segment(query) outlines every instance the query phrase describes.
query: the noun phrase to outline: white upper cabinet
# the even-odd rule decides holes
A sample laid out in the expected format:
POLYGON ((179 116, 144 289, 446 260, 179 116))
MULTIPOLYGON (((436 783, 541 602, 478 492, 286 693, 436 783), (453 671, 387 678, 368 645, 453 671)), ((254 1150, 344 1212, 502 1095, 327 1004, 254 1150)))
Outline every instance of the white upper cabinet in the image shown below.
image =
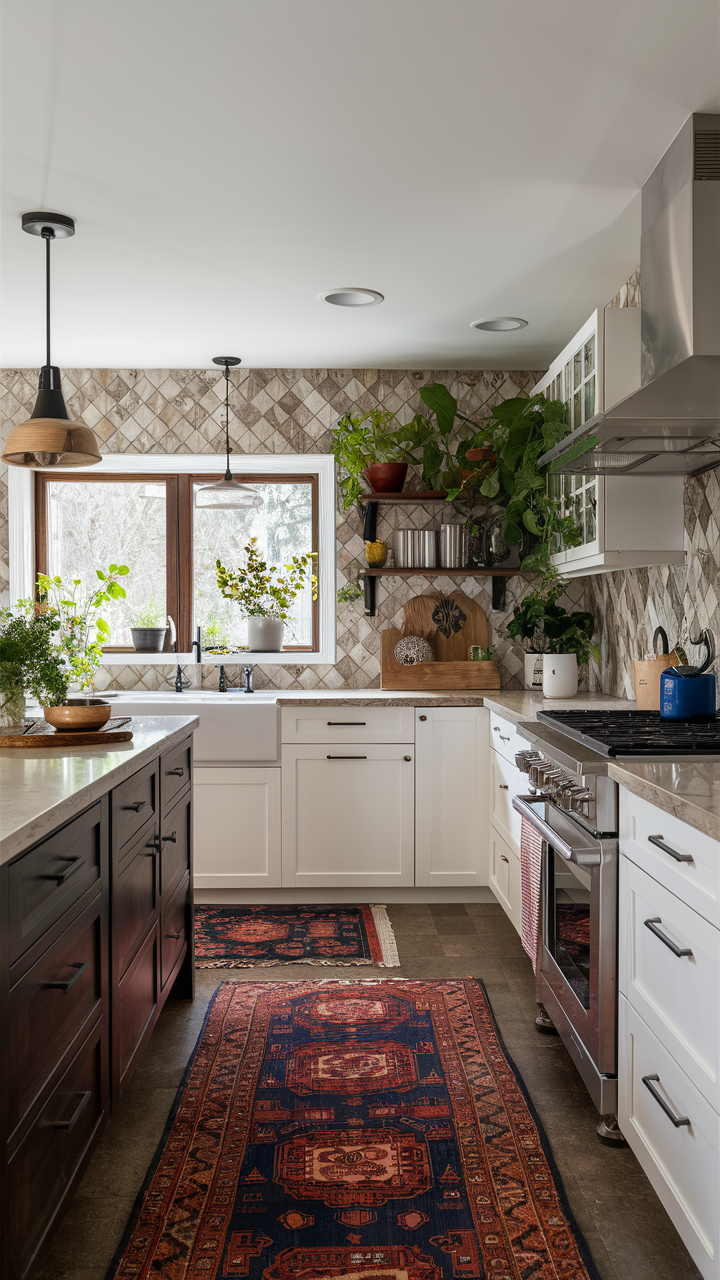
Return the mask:
MULTIPOLYGON (((567 578, 616 569, 684 563, 683 477, 556 475, 550 479, 551 493, 565 514, 573 514, 583 533, 581 545, 566 549, 559 547, 553 561, 567 578)), ((618 403, 640 386, 640 308, 598 308, 568 344, 533 389, 551 399, 564 400, 568 410, 568 433, 618 403)))

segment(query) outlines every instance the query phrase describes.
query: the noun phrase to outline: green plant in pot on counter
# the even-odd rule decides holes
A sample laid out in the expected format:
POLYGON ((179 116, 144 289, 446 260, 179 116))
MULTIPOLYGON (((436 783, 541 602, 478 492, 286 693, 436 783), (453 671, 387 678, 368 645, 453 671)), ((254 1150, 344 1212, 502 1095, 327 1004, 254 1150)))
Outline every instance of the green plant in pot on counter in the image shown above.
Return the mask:
POLYGON ((313 562, 318 556, 314 552, 292 557, 291 563, 282 566, 285 574, 278 574, 278 566, 268 566, 258 548, 258 539, 253 536, 245 547, 246 563, 236 570, 227 569, 217 559, 216 566, 218 587, 225 598, 235 601, 248 621, 248 638, 250 651, 275 652, 281 651, 284 627, 291 622, 292 604, 309 577, 313 600, 317 600, 317 576, 312 572, 313 562))
POLYGON ((24 602, 20 602, 20 613, 5 608, 0 615, 0 728, 9 729, 22 727, 25 719, 25 699, 29 694, 43 706, 61 705, 66 700, 71 674, 65 657, 57 642, 60 625, 56 616, 50 612, 25 611, 24 602))
MULTIPOLYGON (((599 646, 592 641, 596 621, 592 613, 584 611, 568 611, 557 602, 568 584, 555 573, 550 575, 545 586, 538 591, 529 593, 514 610, 512 619, 507 628, 510 638, 521 641, 527 655, 552 654, 575 654, 579 669, 588 664, 591 658, 599 665, 601 658, 599 646)), ((528 686, 532 687, 534 681, 528 680, 528 686)))
POLYGON ((369 489, 376 492, 401 492, 409 466, 417 461, 413 451, 421 446, 432 431, 426 420, 417 414, 410 424, 400 426, 391 412, 377 408, 358 417, 346 412, 331 433, 333 438, 332 451, 338 464, 340 489, 345 510, 355 506, 369 489))
MULTIPOLYGON (((58 620, 58 645, 65 655, 70 671, 70 682, 79 683, 81 689, 94 688, 93 679, 102 657, 103 645, 110 641, 110 627, 98 612, 103 604, 124 599, 127 593, 119 580, 129 574, 129 568, 124 565, 111 564, 106 572, 97 568, 98 586, 83 597, 81 578, 66 582, 59 576, 53 577, 40 573, 37 578, 37 601, 58 620)), ((32 609, 36 602, 27 600, 19 603, 32 609)))

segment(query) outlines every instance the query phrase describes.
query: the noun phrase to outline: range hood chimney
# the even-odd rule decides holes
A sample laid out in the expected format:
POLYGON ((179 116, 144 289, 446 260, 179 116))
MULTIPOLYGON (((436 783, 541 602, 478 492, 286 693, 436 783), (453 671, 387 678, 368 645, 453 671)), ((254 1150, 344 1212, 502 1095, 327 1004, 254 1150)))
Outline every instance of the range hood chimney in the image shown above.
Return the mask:
POLYGON ((544 464, 552 462, 554 470, 592 474, 685 474, 720 465, 720 115, 696 114, 690 116, 642 188, 641 277, 641 386, 636 392, 589 420, 539 460, 544 464), (595 442, 589 452, 579 452, 591 439, 595 442))

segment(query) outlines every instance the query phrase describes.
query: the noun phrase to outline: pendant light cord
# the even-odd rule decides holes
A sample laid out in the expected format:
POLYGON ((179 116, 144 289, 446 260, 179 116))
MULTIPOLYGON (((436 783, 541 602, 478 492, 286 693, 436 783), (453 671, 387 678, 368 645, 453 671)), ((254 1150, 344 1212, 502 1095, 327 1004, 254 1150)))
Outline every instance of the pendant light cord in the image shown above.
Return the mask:
POLYGON ((229 426, 229 366, 226 362, 225 367, 226 393, 225 401, 226 413, 226 471, 225 480, 231 480, 230 461, 229 426))
POLYGON ((50 367, 51 363, 50 332, 50 305, 51 301, 50 282, 50 248, 51 242, 55 237, 54 230, 50 227, 43 227, 41 233, 46 245, 46 366, 50 367))

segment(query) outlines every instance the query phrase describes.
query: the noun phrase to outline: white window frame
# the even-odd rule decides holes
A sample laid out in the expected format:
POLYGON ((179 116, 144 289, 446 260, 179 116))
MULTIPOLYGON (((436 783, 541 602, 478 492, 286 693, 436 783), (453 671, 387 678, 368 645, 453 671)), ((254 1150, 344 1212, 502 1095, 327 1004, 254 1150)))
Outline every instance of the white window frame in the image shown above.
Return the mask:
MULTIPOLYGON (((245 651, 224 655, 203 655, 203 664, 246 662, 281 665, 330 665, 336 663, 336 522, 335 509, 336 481, 334 456, 322 454, 254 454, 235 455, 232 461, 236 471, 244 476, 276 474, 316 474, 318 478, 318 565, 319 647, 317 651, 258 653, 245 651)), ((33 469, 8 467, 9 538, 9 604, 32 596, 36 576, 34 550, 34 492, 33 469)), ((136 474, 150 476, 163 473, 210 475, 225 471, 226 455, 150 454, 104 455, 100 463, 92 467, 76 469, 76 474, 136 474)), ((165 654, 115 653, 104 655, 100 663, 111 666, 163 665, 192 662, 193 653, 165 654)), ((51 476, 54 468, 37 468, 51 476)))

